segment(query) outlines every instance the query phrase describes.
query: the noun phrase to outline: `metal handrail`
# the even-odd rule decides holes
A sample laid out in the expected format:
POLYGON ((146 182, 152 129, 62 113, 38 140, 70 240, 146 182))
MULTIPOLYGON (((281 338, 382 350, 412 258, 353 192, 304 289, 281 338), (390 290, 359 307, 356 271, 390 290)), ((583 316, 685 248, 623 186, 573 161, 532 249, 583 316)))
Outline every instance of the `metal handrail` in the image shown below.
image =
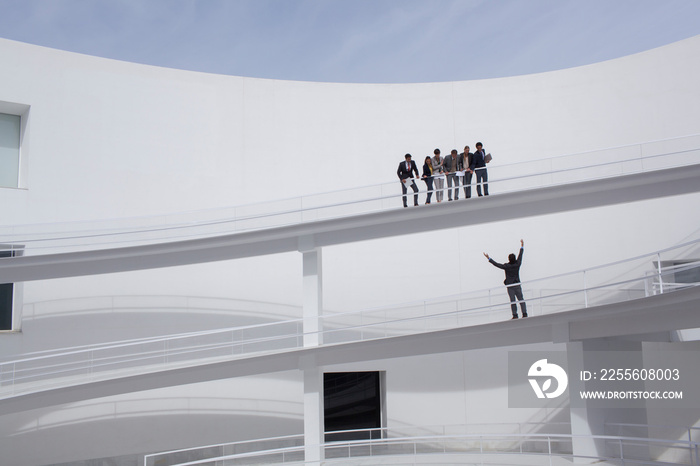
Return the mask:
MULTIPOLYGON (((0 243, 5 243, 7 248, 11 250, 20 245, 32 246, 25 249, 25 253, 34 254, 44 249, 96 249, 100 246, 133 243, 153 244, 165 240, 212 236, 252 230, 236 224, 241 222, 268 219, 276 217, 281 219, 266 226, 251 227, 253 230, 317 220, 313 215, 308 219, 304 218, 306 214, 317 213, 322 210, 377 202, 381 205, 364 209, 364 213, 398 208, 401 203, 393 202, 387 208, 383 202, 403 197, 392 182, 318 194, 301 196, 296 198, 222 209, 212 209, 205 211, 192 211, 188 213, 126 219, 85 222, 88 228, 64 233, 39 232, 21 234, 25 236, 0 236, 0 243), (182 216, 196 216, 217 213, 214 219, 203 221, 182 220, 172 225, 167 224, 167 218, 182 216), (128 227, 123 224, 135 221, 152 223, 158 219, 164 219, 155 226, 147 227, 141 226, 128 227), (174 236, 126 238, 127 235, 149 235, 166 232, 180 231, 174 236), (118 225, 99 231, 97 225, 116 221, 118 225), (267 212, 241 215, 236 211, 262 209, 267 212), (331 200, 343 193, 350 194, 348 200, 340 202, 331 200), (366 190, 378 191, 380 195, 362 197, 361 193, 366 190), (332 201, 319 204, 311 201, 316 198, 327 198, 332 201), (197 231, 202 229, 225 226, 222 231, 197 231), (291 202, 298 205, 293 209, 285 209, 284 205, 291 202), (81 240, 76 243, 59 245, 50 243, 81 240), (109 240, 86 245, 85 243, 100 238, 109 240), (299 217, 291 220, 282 218, 290 215, 299 217), (234 208, 233 215, 224 213, 234 208), (385 194, 384 190, 390 190, 391 194, 385 194)), ((568 155, 517 163, 489 168, 493 171, 506 171, 511 169, 519 175, 489 180, 490 185, 507 184, 511 182, 584 170, 595 169, 594 176, 575 180, 582 181, 608 178, 619 174, 605 176, 603 168, 607 166, 620 166, 622 172, 630 173, 629 163, 687 154, 700 150, 697 145, 692 148, 651 155, 642 154, 644 147, 665 142, 686 140, 700 135, 690 135, 683 137, 568 155), (595 159, 595 163, 570 168, 556 169, 551 165, 561 160, 595 152, 604 152, 638 147, 640 154, 633 157, 611 161, 595 159), (521 167, 531 167, 537 163, 550 164, 550 171, 537 170, 523 176, 521 167)), ((550 181, 537 183, 536 188, 566 184, 571 181, 556 182, 550 181)), ((8 227, 15 231, 28 228, 32 229, 41 228, 41 224, 8 227)), ((647 168, 643 166, 630 172, 644 172, 668 167, 647 168)), ((501 188, 500 193, 533 189, 521 187, 511 190, 501 188)), ((48 224, 55 229, 63 225, 77 225, 78 221, 64 224, 48 224)), ((336 214, 322 218, 340 218, 348 214, 336 214)), ((696 158, 679 166, 697 164, 696 158)))
MULTIPOLYGON (((119 376, 125 372, 140 373, 158 369, 193 365, 214 358, 234 359, 266 353, 289 351, 302 347, 304 335, 304 318, 293 318, 276 322, 130 340, 100 345, 90 345, 32 354, 17 360, 0 363, 0 398, 40 390, 46 386, 62 386, 119 376), (244 337, 245 332, 258 332, 258 337, 244 337)), ((352 339, 343 341, 360 341, 404 334, 413 334, 437 329, 424 324, 443 319, 442 327, 449 328, 464 326, 462 319, 468 317, 480 319, 493 308, 504 308, 510 305, 500 287, 435 299, 329 315, 318 317, 324 324, 318 334, 327 337, 324 345, 332 344, 331 337, 350 331, 352 339), (386 315, 392 311, 422 308, 422 315, 407 315, 403 311, 398 319, 386 315), (488 301, 466 308, 459 302, 484 300, 488 295, 488 301), (454 305, 454 309, 428 309, 446 303, 454 305), (342 319, 351 319, 351 323, 342 323, 342 319), (406 328, 412 322, 423 323, 406 328), (445 325, 444 318, 451 320, 445 325)), ((579 302, 559 304, 559 300, 597 291, 634 291, 636 297, 642 297, 647 286, 635 288, 634 283, 662 279, 663 275, 640 273, 636 271, 634 276, 579 289, 557 290, 537 297, 531 288, 536 284, 547 285, 550 281, 574 274, 570 273, 524 282, 528 304, 540 305, 540 313, 553 313, 542 309, 553 302, 559 311, 582 308, 579 302)), ((615 266, 657 256, 661 253, 700 245, 700 239, 624 261, 617 261, 607 266, 615 266)), ((577 272, 601 269, 604 265, 577 272)), ((698 267, 699 262, 683 265, 698 267)), ((624 296, 623 301, 632 298, 624 296)))
POLYGON ((218 461, 245 460, 251 461, 255 458, 275 456, 282 458, 277 464, 301 462, 300 455, 314 451, 335 454, 331 459, 326 453, 326 461, 334 458, 387 456, 386 447, 397 446, 409 447, 390 451, 391 456, 416 456, 428 454, 478 454, 482 455, 505 454, 534 455, 571 458, 585 458, 609 461, 621 460, 628 464, 666 465, 670 464, 648 453, 648 447, 659 447, 679 451, 687 462, 681 463, 676 459, 673 464, 699 465, 697 454, 699 442, 692 441, 623 436, 540 433, 523 434, 507 433, 484 433, 464 434, 404 435, 391 436, 388 428, 330 432, 325 434, 338 434, 359 433, 367 435, 368 439, 329 442, 315 445, 304 445, 302 435, 273 438, 200 447, 144 455, 144 466, 152 466, 160 459, 171 458, 175 462, 167 462, 172 466, 188 466, 212 464, 218 461), (573 442, 579 439, 600 441, 615 447, 608 450, 605 456, 574 453, 573 442), (207 458, 202 451, 199 459, 177 462, 177 454, 186 453, 190 456, 200 450, 214 451, 207 458), (646 455, 634 455, 628 448, 640 446, 648 446, 646 455), (247 451, 239 453, 219 453, 226 449, 230 450, 244 445, 247 451), (273 445, 272 449, 250 450, 256 444, 273 445), (297 444, 290 446, 273 446, 291 441, 297 444), (376 431, 381 433, 380 438, 370 438, 376 431), (347 455, 337 455, 343 451, 347 449, 347 455))

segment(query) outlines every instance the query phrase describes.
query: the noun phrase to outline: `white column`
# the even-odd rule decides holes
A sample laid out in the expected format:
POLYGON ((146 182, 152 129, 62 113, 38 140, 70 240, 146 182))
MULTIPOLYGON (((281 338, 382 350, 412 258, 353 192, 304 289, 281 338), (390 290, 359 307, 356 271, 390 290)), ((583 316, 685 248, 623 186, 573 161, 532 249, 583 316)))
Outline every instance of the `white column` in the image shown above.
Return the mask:
POLYGON ((317 465, 324 460, 324 451, 323 447, 324 439, 324 429, 323 382, 323 371, 312 364, 308 367, 303 369, 304 377, 304 429, 305 465, 317 465))
MULTIPOLYGON (((322 328, 321 317, 323 313, 322 260, 322 249, 316 247, 312 237, 299 238, 299 250, 302 254, 303 267, 303 302, 302 306, 303 328, 303 347, 314 347, 322 344, 322 328)), ((324 417, 323 394, 323 370, 317 366, 315 358, 311 357, 302 359, 300 366, 304 377, 304 429, 305 465, 320 465, 324 458, 324 417)))
POLYGON ((304 250, 300 246, 300 251, 303 255, 303 308, 302 312, 303 322, 303 339, 304 347, 318 346, 323 343, 321 333, 322 328, 320 318, 323 312, 322 295, 323 295, 322 280, 322 253, 321 248, 315 248, 304 250))
MULTIPOLYGON (((606 423, 620 423, 647 424, 647 410, 642 408, 622 408, 608 409, 596 406, 596 400, 589 400, 579 407, 570 407, 571 432, 574 437, 572 442, 574 455, 597 457, 604 456, 606 452, 606 442, 601 438, 594 439, 585 436, 602 436, 606 434, 606 423)), ((596 380, 590 380, 584 383, 578 376, 579 372, 587 367, 594 352, 603 351, 607 352, 622 351, 629 353, 635 353, 636 363, 635 367, 643 367, 642 342, 628 341, 621 338, 604 338, 567 343, 567 349, 570 380, 570 393, 575 394, 580 391, 587 390, 606 390, 610 388, 606 383, 596 380)), ((649 454, 648 450, 645 446, 633 447, 627 446, 627 452, 632 451, 636 457, 642 458, 649 454)), ((596 461, 584 458, 575 458, 573 463, 591 463, 596 461)), ((638 389, 644 390, 644 384, 640 380, 638 389)))
MULTIPOLYGON (((573 454, 579 456, 574 458, 573 463, 592 463, 597 460, 581 458, 581 456, 589 456, 595 458, 604 454, 605 444, 587 436, 602 434, 604 430, 604 418, 599 417, 600 413, 585 407, 575 408, 570 406, 570 420, 573 448, 573 454)), ((574 376, 578 370, 585 367, 583 342, 568 342, 567 347, 568 364, 570 371, 570 392, 575 393, 584 389, 584 383, 574 376)))

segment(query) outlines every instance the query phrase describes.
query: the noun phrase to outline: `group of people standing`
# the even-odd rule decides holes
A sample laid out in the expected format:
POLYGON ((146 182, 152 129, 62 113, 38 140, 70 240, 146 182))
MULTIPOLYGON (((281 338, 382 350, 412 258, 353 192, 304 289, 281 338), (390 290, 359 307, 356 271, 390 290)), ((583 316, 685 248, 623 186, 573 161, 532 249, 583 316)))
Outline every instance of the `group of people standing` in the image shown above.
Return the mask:
POLYGON ((437 202, 442 202, 444 199, 445 181, 447 186, 448 201, 459 200, 459 188, 461 183, 464 190, 465 198, 471 198, 471 184, 473 175, 476 175, 476 189, 478 196, 482 196, 482 184, 483 186, 483 195, 488 196, 488 176, 486 165, 491 159, 491 154, 486 154, 481 142, 476 142, 476 152, 471 153, 468 145, 461 154, 454 148, 449 155, 442 157, 439 149, 434 149, 434 157, 426 156, 424 161, 422 177, 410 153, 405 155, 405 161, 400 163, 396 173, 401 181, 404 207, 408 207, 407 200, 407 192, 409 187, 414 191, 414 205, 418 206, 418 188, 415 183, 413 174, 425 181, 427 188, 427 195, 426 204, 430 204, 434 191, 437 202))
MULTIPOLYGON (((415 183, 414 173, 425 181, 428 189, 426 204, 430 204, 433 192, 435 191, 437 202, 441 202, 444 198, 445 180, 447 184, 448 201, 459 200, 460 178, 466 199, 471 198, 471 186, 472 176, 476 173, 476 188, 478 196, 482 197, 482 184, 484 196, 488 196, 488 177, 486 165, 491 159, 491 154, 486 154, 481 142, 476 142, 476 149, 474 153, 469 152, 469 146, 465 146, 464 152, 460 153, 453 149, 447 157, 441 157, 439 149, 435 149, 433 157, 427 156, 424 161, 422 178, 410 153, 405 155, 405 161, 400 163, 397 172, 402 185, 404 207, 408 207, 407 202, 407 193, 409 185, 414 191, 414 205, 418 207, 418 188, 415 183)), ((508 263, 501 264, 495 261, 485 252, 484 255, 492 265, 505 271, 505 283, 511 304, 512 319, 518 319, 517 304, 520 304, 522 317, 528 317, 527 308, 520 283, 519 273, 524 249, 524 242, 521 238, 519 255, 509 254, 508 263)))

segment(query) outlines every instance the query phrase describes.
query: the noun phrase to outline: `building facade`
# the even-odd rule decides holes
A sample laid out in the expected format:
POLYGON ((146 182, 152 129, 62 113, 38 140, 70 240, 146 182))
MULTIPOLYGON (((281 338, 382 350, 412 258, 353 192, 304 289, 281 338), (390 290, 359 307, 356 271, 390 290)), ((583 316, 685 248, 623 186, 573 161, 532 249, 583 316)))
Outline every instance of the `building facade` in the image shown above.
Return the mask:
MULTIPOLYGON (((226 215, 232 205, 265 211, 265 203, 287 202, 295 206, 299 198, 385 184, 400 193, 394 173, 407 152, 420 164, 437 146, 445 154, 481 142, 495 157, 490 167, 492 195, 498 195, 499 181, 518 175, 510 169, 544 160, 599 160, 602 172, 610 154, 689 150, 687 141, 700 134, 700 36, 646 52, 589 66, 525 76, 474 81, 415 84, 343 84, 280 81, 205 74, 118 62, 0 39, 0 130, 2 141, 0 187, 0 244, 23 243, 23 254, 31 255, 32 240, 70 232, 91 233, 166 224, 170 216, 186 222, 226 215)), ((323 249, 323 313, 339 313, 464 294, 501 284, 502 273, 485 262, 482 251, 502 262, 525 239, 524 281, 620 261, 698 238, 697 193, 604 206, 337 245, 323 249)), ((0 334, 2 361, 11 361, 62 349, 221 328, 270 323, 300 316, 304 301, 302 253, 286 253, 117 273, 37 280, 11 284, 6 327, 0 334)), ((291 366, 283 371, 139 391, 5 414, 0 417, 0 450, 10 465, 46 465, 119 457, 125 464, 148 453, 209 444, 305 433, 304 371, 291 366)), ((565 343, 550 342, 361 361, 313 368, 321 373, 378 373, 381 403, 380 424, 385 427, 577 424, 570 407, 514 408, 508 406, 508 354, 520 351, 572 351, 565 343)), ((653 410, 618 412, 604 422, 695 426, 700 416, 698 409, 653 410)), ((659 346, 696 352, 694 341, 672 342, 659 336, 632 343, 601 341, 590 344, 601 349, 622 348, 642 354, 659 346)))

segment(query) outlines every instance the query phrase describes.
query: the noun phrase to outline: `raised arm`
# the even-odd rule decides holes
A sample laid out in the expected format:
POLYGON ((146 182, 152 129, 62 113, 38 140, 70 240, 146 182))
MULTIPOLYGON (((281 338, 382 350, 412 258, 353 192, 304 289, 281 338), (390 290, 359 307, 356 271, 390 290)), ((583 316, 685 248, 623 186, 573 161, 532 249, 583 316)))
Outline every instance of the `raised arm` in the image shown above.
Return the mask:
POLYGON ((502 264, 498 263, 492 259, 490 258, 488 254, 484 252, 484 256, 488 259, 491 264, 499 268, 504 269, 504 267, 502 264))
POLYGON ((519 251, 519 253, 516 260, 517 264, 520 265, 522 261, 522 259, 524 248, 524 243, 522 239, 520 240, 521 244, 521 247, 519 251))

